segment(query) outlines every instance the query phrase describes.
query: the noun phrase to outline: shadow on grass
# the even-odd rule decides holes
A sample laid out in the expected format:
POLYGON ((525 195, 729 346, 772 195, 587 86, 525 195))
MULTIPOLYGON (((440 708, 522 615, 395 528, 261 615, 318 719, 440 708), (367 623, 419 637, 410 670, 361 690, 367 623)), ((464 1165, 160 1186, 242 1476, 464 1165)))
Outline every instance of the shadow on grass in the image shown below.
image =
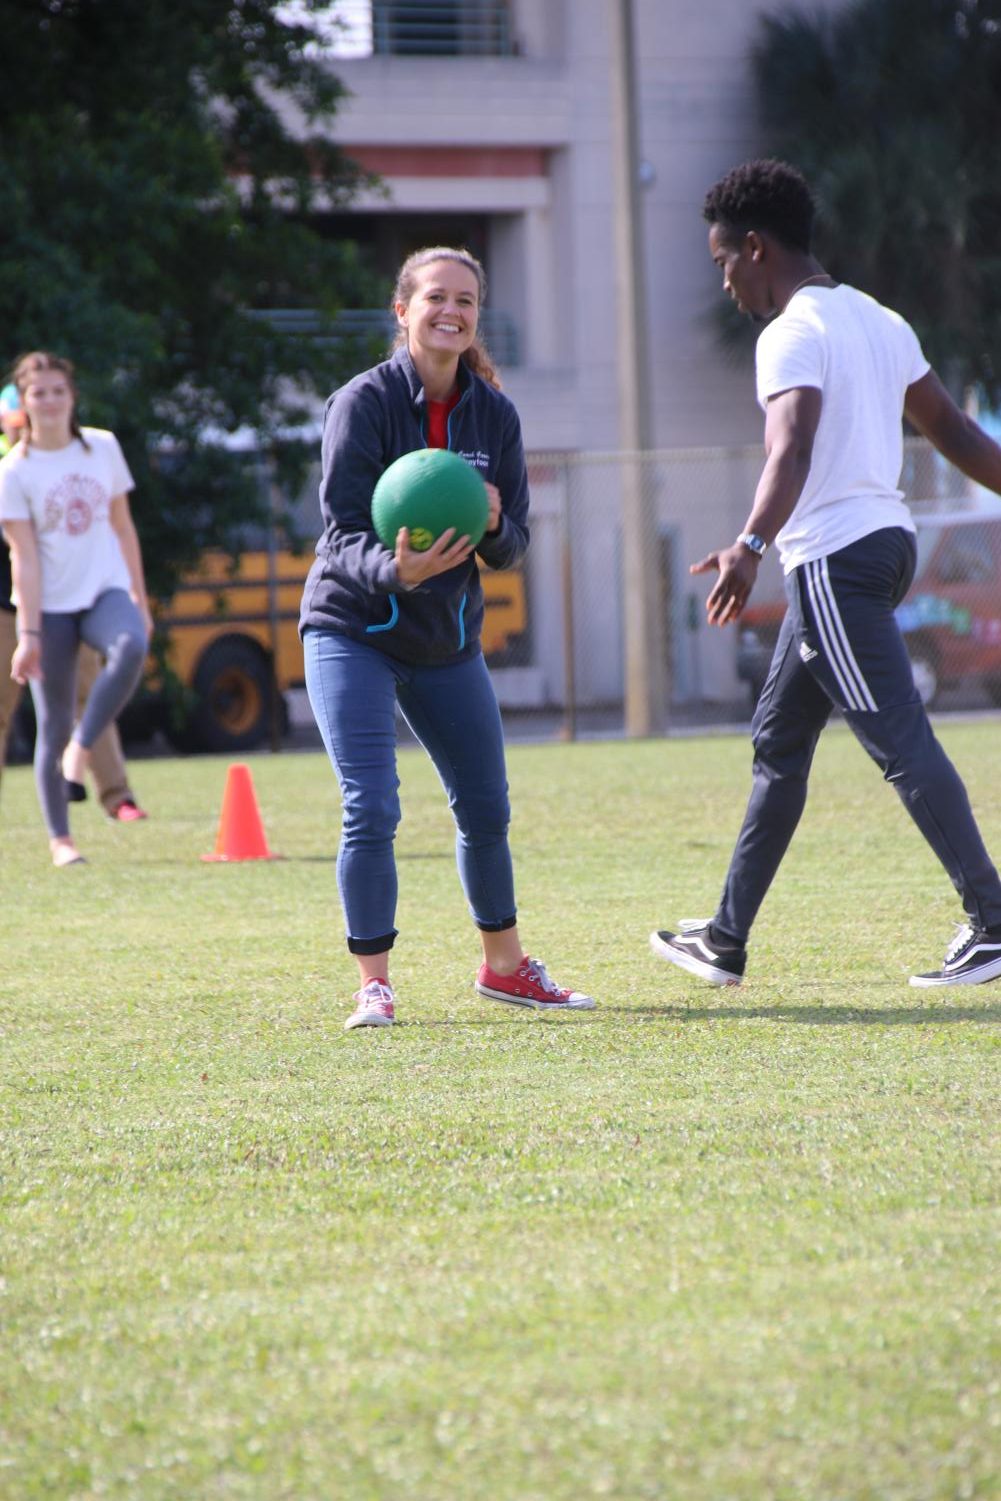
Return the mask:
POLYGON ((603 1016, 641 1018, 675 1023, 682 1022, 744 1020, 769 1020, 775 1022, 822 1026, 883 1025, 947 1025, 970 1022, 985 1025, 1001 1023, 1001 1006, 957 1007, 856 1008, 845 1006, 792 1007, 787 1005, 738 1007, 721 1005, 716 1007, 677 1004, 624 1006, 603 1004, 599 1001, 594 1011, 538 1013, 523 1008, 505 1015, 476 1017, 458 1016, 415 1019, 397 1019, 396 1027, 418 1030, 439 1028, 500 1027, 537 1022, 544 1024, 568 1023, 572 1016, 574 1025, 600 1023, 603 1016))
POLYGON ((410 1029, 419 1030, 450 1027, 460 1027, 464 1029, 471 1027, 499 1027, 509 1026, 517 1022, 516 1016, 496 1017, 464 1018, 456 1016, 443 1018, 396 1019, 394 1029, 410 1029))
POLYGON ((732 1006, 695 1006, 680 1004, 669 1005, 603 1006, 601 1010, 612 1013, 674 1021, 757 1019, 812 1025, 946 1025, 967 1022, 986 1024, 1001 1022, 1001 1005, 967 1006, 923 1006, 876 1008, 819 1005, 798 1007, 786 1005, 732 1006))
POLYGON ((821 1004, 798 1006, 779 1003, 772 1005, 696 1005, 681 1003, 620 1005, 599 1002, 594 1010, 539 1012, 526 1007, 506 1007, 479 1015, 397 1019, 396 1026, 415 1030, 443 1028, 498 1027, 532 1023, 599 1024, 603 1017, 646 1019, 673 1023, 709 1021, 758 1020, 817 1026, 881 1025, 886 1026, 917 1025, 937 1026, 970 1023, 988 1025, 1001 1023, 1001 1003, 981 1005, 873 1007, 821 1004))
POLYGON ((600 1019, 601 1011, 623 1008, 598 1008, 590 1011, 561 1009, 549 1011, 536 1011, 528 1007, 502 1005, 497 1012, 473 1017, 461 1016, 397 1019, 395 1027, 410 1027, 415 1029, 453 1027, 506 1027, 521 1025, 529 1025, 534 1022, 544 1025, 548 1024, 579 1025, 586 1019, 592 1022, 600 1019))

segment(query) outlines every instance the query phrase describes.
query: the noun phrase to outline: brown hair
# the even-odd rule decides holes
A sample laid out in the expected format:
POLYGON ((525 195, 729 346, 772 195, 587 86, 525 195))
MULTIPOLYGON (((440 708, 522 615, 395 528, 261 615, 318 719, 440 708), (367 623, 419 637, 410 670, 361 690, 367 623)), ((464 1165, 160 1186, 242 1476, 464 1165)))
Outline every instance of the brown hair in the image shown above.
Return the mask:
MULTIPOLYGON (((409 303, 416 289, 417 272, 427 265, 440 261, 449 261, 467 268, 477 279, 479 306, 483 305, 486 295, 486 276, 482 265, 468 250, 444 246, 435 246, 421 249, 408 256, 399 270, 390 306, 395 315, 396 302, 409 303)), ((500 378, 482 339, 477 335, 470 346, 460 357, 470 370, 496 389, 501 389, 500 378)), ((390 353, 405 345, 408 337, 406 329, 400 326, 391 347, 390 353)))
POLYGON ((67 359, 46 351, 32 351, 19 357, 12 366, 11 379, 17 388, 24 411, 25 421, 21 442, 25 453, 31 447, 31 421, 24 398, 25 391, 37 371, 55 370, 65 376, 70 387, 73 399, 73 405, 70 416, 70 431, 89 452, 89 445, 83 436, 76 412, 77 389, 73 363, 67 359))

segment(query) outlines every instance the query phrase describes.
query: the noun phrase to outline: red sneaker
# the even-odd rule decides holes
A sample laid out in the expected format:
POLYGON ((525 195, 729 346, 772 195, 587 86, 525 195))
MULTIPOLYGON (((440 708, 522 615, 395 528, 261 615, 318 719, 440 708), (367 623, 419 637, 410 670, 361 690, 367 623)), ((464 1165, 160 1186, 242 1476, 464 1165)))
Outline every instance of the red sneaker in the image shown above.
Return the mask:
POLYGON ((395 1021, 394 1000, 394 993, 391 986, 384 979, 372 978, 366 984, 353 998, 356 1003, 355 1009, 344 1022, 345 1031, 364 1026, 391 1026, 395 1021))
POLYGON ((476 991, 481 995, 506 1003, 529 1007, 542 1011, 564 1009, 587 1010, 596 1007, 593 998, 578 991, 558 986, 548 975, 542 962, 525 955, 516 973, 509 976, 498 975, 484 963, 480 967, 475 984, 476 991))
POLYGON ((129 822, 144 820, 148 817, 147 813, 138 806, 132 798, 125 798, 112 810, 108 811, 108 817, 114 821, 129 822))

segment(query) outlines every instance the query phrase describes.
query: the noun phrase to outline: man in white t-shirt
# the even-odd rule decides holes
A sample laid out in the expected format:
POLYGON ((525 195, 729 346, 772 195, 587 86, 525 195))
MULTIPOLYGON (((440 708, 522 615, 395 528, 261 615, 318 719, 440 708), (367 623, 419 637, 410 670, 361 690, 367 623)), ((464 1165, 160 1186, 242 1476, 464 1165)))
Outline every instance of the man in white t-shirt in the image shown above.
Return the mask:
POLYGON ((781 161, 753 161, 733 170, 709 191, 704 206, 710 253, 739 309, 765 324, 756 348, 757 394, 765 413, 766 460, 744 529, 732 545, 710 554, 690 571, 719 573, 706 602, 710 625, 737 622, 754 586, 761 556, 774 541, 785 571, 788 608, 751 728, 755 752, 752 792, 716 915, 650 936, 655 953, 715 984, 740 984, 750 929, 801 817, 816 742, 835 705, 894 788, 960 894, 967 917, 938 971, 910 978, 919 987, 977 983, 1001 977, 1001 882, 981 839, 963 783, 935 737, 917 691, 894 611, 911 584, 915 563, 915 528, 899 487, 903 416, 951 462, 978 483, 1001 494, 1001 449, 955 405, 923 355, 917 337, 902 317, 828 275, 810 251, 814 202, 803 176, 781 161))

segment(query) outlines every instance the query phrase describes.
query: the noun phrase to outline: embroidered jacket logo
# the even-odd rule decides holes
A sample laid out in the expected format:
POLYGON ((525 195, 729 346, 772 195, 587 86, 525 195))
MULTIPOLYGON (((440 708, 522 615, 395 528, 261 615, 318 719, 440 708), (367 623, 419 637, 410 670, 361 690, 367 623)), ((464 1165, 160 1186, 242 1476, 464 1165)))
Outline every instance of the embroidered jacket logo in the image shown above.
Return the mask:
POLYGON ((812 648, 805 640, 800 642, 799 647, 799 654, 803 662, 807 663, 816 658, 818 654, 817 650, 812 648))

